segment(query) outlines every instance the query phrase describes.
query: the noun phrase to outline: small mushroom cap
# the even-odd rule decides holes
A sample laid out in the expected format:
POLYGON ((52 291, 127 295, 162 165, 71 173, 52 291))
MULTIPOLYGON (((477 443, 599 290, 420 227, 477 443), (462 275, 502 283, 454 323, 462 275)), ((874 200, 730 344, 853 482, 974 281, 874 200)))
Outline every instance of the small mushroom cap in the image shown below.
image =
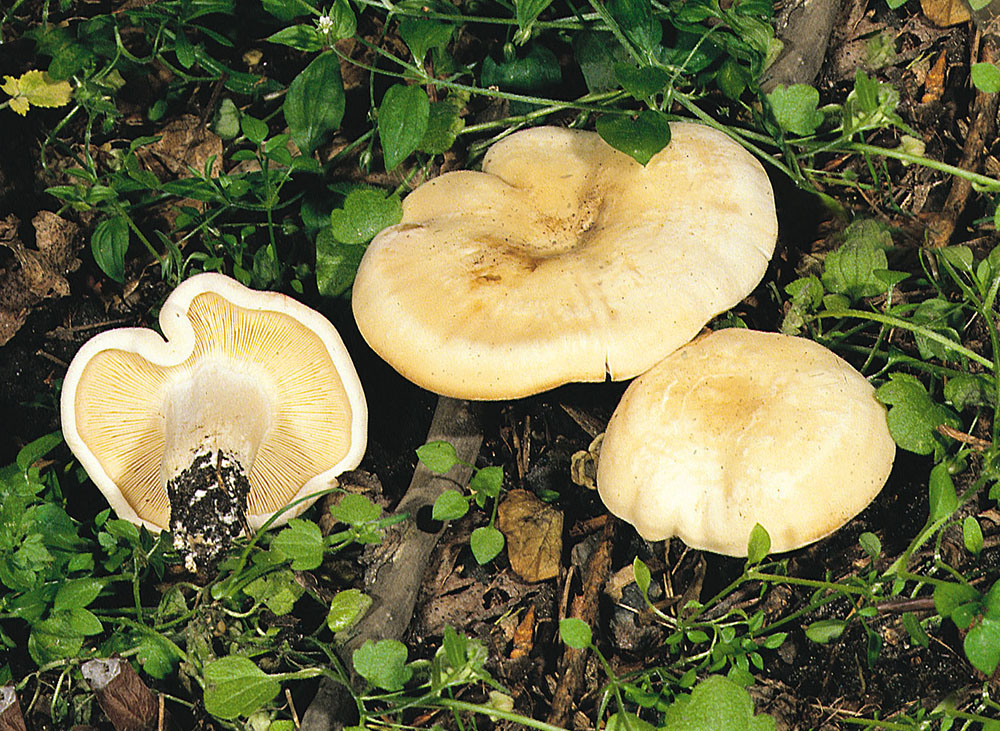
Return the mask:
MULTIPOLYGON (((282 294, 252 290, 221 274, 207 273, 189 278, 173 291, 163 305, 158 319, 165 338, 146 328, 122 328, 104 332, 87 341, 74 358, 64 380, 61 399, 62 428, 66 442, 119 516, 157 531, 169 528, 170 507, 163 476, 185 466, 167 447, 173 441, 182 453, 196 444, 207 421, 224 421, 225 438, 239 456, 253 459, 247 467, 251 487, 247 505, 248 522, 255 529, 289 502, 330 487, 339 473, 358 466, 366 447, 367 409, 361 385, 347 351, 333 325, 319 313, 282 294), (173 431, 190 429, 190 435, 168 434, 168 423, 173 431)), ((308 501, 280 516, 279 525, 308 507, 308 501)))
POLYGON ((406 378, 435 393, 466 399, 506 399, 527 396, 568 382, 630 379, 696 335, 708 320, 743 300, 763 277, 776 242, 777 227, 772 191, 761 165, 747 152, 721 132, 694 123, 672 123, 672 141, 644 167, 591 132, 543 126, 515 133, 490 148, 481 171, 450 172, 421 185, 404 200, 402 222, 381 232, 368 247, 358 271, 352 299, 355 318, 368 344, 406 378))
POLYGON ((889 477, 896 449, 888 430, 885 411, 867 380, 846 362, 817 343, 802 338, 738 329, 719 330, 684 346, 630 384, 608 425, 597 471, 598 490, 609 511, 632 524, 647 541, 678 537, 691 547, 734 556, 745 556, 750 532, 757 522, 768 531, 773 552, 789 551, 821 539, 842 526, 872 501, 889 477))

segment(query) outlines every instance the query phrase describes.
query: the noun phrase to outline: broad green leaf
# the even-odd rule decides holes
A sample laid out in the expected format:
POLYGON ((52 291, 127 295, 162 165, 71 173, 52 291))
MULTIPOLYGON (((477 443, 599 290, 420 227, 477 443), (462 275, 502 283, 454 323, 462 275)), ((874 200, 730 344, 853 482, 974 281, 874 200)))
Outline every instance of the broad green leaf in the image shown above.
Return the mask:
POLYGON ((552 0, 515 0, 515 14, 518 27, 518 31, 515 37, 515 42, 521 44, 527 41, 531 36, 532 26, 538 17, 552 2, 552 0))
POLYGON ((260 145, 266 138, 268 134, 268 127, 266 123, 249 115, 245 114, 241 116, 240 123, 241 130, 248 140, 255 145, 260 145))
POLYGON ((16 463, 19 469, 23 472, 27 472, 30 467, 37 461, 46 455, 63 441, 63 437, 61 431, 55 431, 37 438, 20 449, 16 457, 16 463))
POLYGON ((361 527, 378 519, 381 515, 382 509, 367 497, 363 495, 352 493, 348 493, 343 495, 339 502, 330 508, 330 513, 334 519, 354 527, 361 527))
POLYGON ((984 540, 982 529, 980 524, 974 516, 966 516, 963 522, 963 541, 966 548, 969 552, 976 556, 982 551, 984 540))
POLYGON ((670 75, 665 71, 657 67, 646 67, 640 68, 630 64, 620 63, 614 66, 614 76, 625 92, 640 101, 646 101, 663 91, 671 81, 670 75))
POLYGON ((299 519, 292 519, 275 537, 272 542, 271 547, 287 559, 291 559, 291 566, 294 571, 307 571, 315 569, 321 565, 323 558, 325 545, 323 537, 318 525, 312 522, 299 519))
POLYGON ((465 124, 461 114, 463 103, 454 96, 450 96, 446 99, 430 103, 427 129, 419 147, 420 150, 429 154, 442 154, 451 148, 465 124))
POLYGON ((406 646, 397 640, 386 639, 376 642, 368 640, 352 653, 352 661, 355 671, 372 685, 390 692, 401 690, 410 679, 412 672, 406 665, 408 653, 406 646))
POLYGON ((311 155, 327 136, 339 127, 345 108, 345 98, 338 57, 333 52, 327 51, 316 57, 290 84, 283 105, 283 110, 292 138, 303 154, 311 155))
POLYGON ((416 449, 416 453, 420 462, 431 471, 443 475, 459 462, 455 447, 447 441, 431 441, 416 449))
POLYGON ((345 244, 337 239, 329 225, 318 231, 316 239, 316 282, 319 293, 324 296, 335 297, 347 292, 353 284, 357 270, 365 250, 364 246, 345 244))
POLYGON ((534 41, 526 47, 527 51, 520 55, 513 56, 498 63, 489 55, 484 60, 479 81, 482 86, 495 86, 499 88, 524 93, 536 93, 559 84, 562 79, 561 69, 558 59, 550 49, 534 41))
MULTIPOLYGON (((276 616, 283 616, 289 614, 298 600, 304 593, 304 588, 296 579, 292 570, 282 569, 265 574, 250 583, 242 590, 249 596, 262 603, 276 616)), ((283 550, 276 549, 280 555, 285 555, 283 550)))
POLYGON ((287 22, 305 13, 306 7, 298 0, 261 0, 261 5, 265 11, 282 21, 287 22))
POLYGON ((469 508, 469 499, 456 490, 452 489, 447 489, 435 501, 432 510, 432 515, 433 519, 441 521, 458 519, 467 513, 469 508))
POLYGON ((631 713, 616 712, 609 717, 605 726, 605 731, 657 731, 658 727, 654 726, 650 723, 631 713))
POLYGON ((387 90, 378 110, 378 132, 384 155, 384 166, 387 171, 393 170, 412 153, 417 150, 427 130, 429 115, 430 103, 426 93, 420 86, 395 84, 387 90))
POLYGON ((331 601, 327 617, 327 625, 331 632, 335 633, 350 628, 360 620, 372 603, 372 598, 357 589, 346 589, 338 592, 331 601))
POLYGON ((157 634, 144 634, 136 649, 136 656, 144 671, 153 678, 164 679, 173 672, 179 659, 171 644, 157 634))
POLYGON ((503 549, 505 542, 503 534, 493 526, 483 526, 475 529, 470 536, 470 547, 477 562, 481 565, 487 563, 497 556, 503 549))
POLYGON ((597 120, 596 129, 602 138, 613 147, 627 154, 644 166, 653 156, 664 148, 670 141, 670 126, 663 115, 655 111, 645 110, 634 119, 619 115, 604 115, 597 120))
POLYGON ((222 99, 213 122, 213 129, 218 136, 225 140, 230 140, 235 138, 239 134, 240 128, 240 113, 232 99, 227 96, 222 99))
POLYGON ((975 63, 970 66, 970 73, 972 82, 979 91, 989 94, 994 94, 1000 91, 1000 69, 994 63, 975 63))
POLYGON ((318 29, 328 36, 329 40, 334 41, 352 37, 357 29, 357 18, 348 0, 335 0, 328 15, 319 17, 318 29))
POLYGON ((911 612, 905 612, 902 617, 902 622, 910 637, 912 643, 921 647, 925 648, 929 647, 930 639, 917 617, 911 612))
POLYGON ((609 33, 600 33, 582 29, 574 34, 572 40, 574 55, 582 73, 588 89, 591 93, 598 94, 615 90, 620 84, 616 77, 615 70, 616 65, 626 60, 627 54, 620 44, 614 42, 613 36, 609 33))
POLYGON ((249 715, 274 698, 282 690, 279 682, 259 669, 249 658, 238 656, 227 656, 208 663, 205 667, 204 674, 207 685, 204 694, 205 709, 211 714, 221 719, 230 720, 249 715))
POLYGON ((422 66, 427 53, 433 48, 442 48, 450 41, 454 30, 454 26, 434 20, 419 18, 406 18, 400 22, 399 29, 400 36, 406 44, 417 63, 422 66))
POLYGON ((814 87, 804 84, 794 84, 790 86, 780 85, 766 95, 775 118, 781 128, 796 135, 803 136, 812 135, 823 122, 825 116, 818 109, 819 93, 814 87))
POLYGON ((977 374, 959 374, 949 378, 944 385, 943 392, 945 400, 953 406, 957 411, 961 411, 971 406, 993 406, 995 399, 995 393, 989 377, 977 374))
POLYGON ((713 675, 700 682, 688 696, 679 696, 663 715, 662 731, 774 731, 776 724, 773 718, 764 714, 754 715, 753 703, 745 688, 728 678, 718 675, 713 675))
POLYGON ((895 372, 890 374, 889 380, 876 391, 877 398, 890 407, 887 419, 890 434, 901 448, 919 454, 930 454, 936 450, 941 451, 945 448, 937 429, 942 424, 959 425, 957 418, 951 410, 937 403, 931 398, 923 384, 914 376, 910 374, 895 372))
POLYGON ((958 607, 978 600, 981 595, 974 587, 965 584, 951 583, 936 584, 933 591, 933 597, 936 611, 943 617, 950 617, 958 607))
POLYGON ((54 661, 76 656, 82 648, 85 636, 73 628, 66 617, 58 615, 35 623, 32 627, 28 640, 28 652, 37 665, 41 666, 54 661))
POLYGON ((57 611, 54 609, 51 616, 54 618, 59 617, 65 621, 72 631, 81 635, 88 636, 100 634, 104 629, 100 619, 88 609, 80 607, 57 611))
POLYGON ((469 489, 476 493, 481 493, 489 497, 494 498, 498 496, 502 487, 503 479, 503 466, 489 466, 477 470, 470 481, 469 489))
POLYGON ((939 463, 932 468, 929 479, 929 517, 932 522, 949 516, 958 508, 958 500, 954 484, 946 463, 939 463))
POLYGON ((755 565, 764 560, 770 551, 771 547, 771 540, 769 535, 765 528, 757 522, 752 529, 748 538, 747 557, 747 564, 751 565, 755 565))
POLYGON ((826 258, 822 280, 827 290, 834 293, 843 294, 853 301, 863 297, 869 297, 884 293, 886 286, 873 272, 877 269, 888 269, 887 259, 883 247, 885 243, 884 230, 876 221, 859 221, 851 225, 845 233, 846 240, 838 249, 828 254, 826 258))
POLYGON ((964 640, 963 646, 966 656, 975 668, 987 676, 991 676, 1000 662, 1000 620, 985 618, 970 628, 964 640))
POLYGON ((127 218, 123 215, 117 215, 99 222, 95 228, 91 241, 92 251, 95 261, 104 273, 115 281, 121 283, 124 279, 124 258, 129 245, 129 228, 127 218))
POLYGON ((97 598, 103 586, 103 582, 93 578, 81 578, 69 580, 60 585, 53 603, 53 610, 63 610, 86 607, 97 598))
POLYGON ((343 208, 334 209, 330 214, 331 231, 335 238, 343 244, 356 245, 368 244, 381 230, 399 222, 402 216, 402 205, 397 195, 390 195, 385 191, 365 186, 356 188, 350 191, 345 198, 343 208))
POLYGON ((592 642, 592 633, 591 629, 586 622, 578 618, 572 617, 561 619, 559 625, 559 631, 560 637, 565 644, 570 647, 576 649, 583 649, 589 647, 592 642))
POLYGON ((662 37, 662 28, 658 20, 653 16, 651 0, 608 0, 607 8, 618 27, 628 40, 647 57, 651 57, 659 44, 662 37))
POLYGON ((805 632, 807 637, 818 644, 825 644, 838 638, 842 635, 847 626, 847 622, 835 619, 827 619, 815 622, 807 626, 805 632))

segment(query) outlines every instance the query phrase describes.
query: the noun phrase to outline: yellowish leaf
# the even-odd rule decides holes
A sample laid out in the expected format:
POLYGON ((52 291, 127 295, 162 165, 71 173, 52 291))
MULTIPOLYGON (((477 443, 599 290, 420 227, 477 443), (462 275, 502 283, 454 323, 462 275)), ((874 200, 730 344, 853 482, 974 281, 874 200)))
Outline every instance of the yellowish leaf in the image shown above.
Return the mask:
POLYGON ((69 103, 72 91, 71 85, 65 80, 56 81, 49 76, 47 72, 36 70, 26 72, 17 78, 4 76, 4 83, 0 88, 13 98, 8 103, 12 109, 23 117, 31 106, 50 108, 62 106, 69 103))
POLYGON ((937 26, 944 27, 966 22, 970 19, 969 8, 960 0, 921 0, 921 5, 924 15, 937 26))

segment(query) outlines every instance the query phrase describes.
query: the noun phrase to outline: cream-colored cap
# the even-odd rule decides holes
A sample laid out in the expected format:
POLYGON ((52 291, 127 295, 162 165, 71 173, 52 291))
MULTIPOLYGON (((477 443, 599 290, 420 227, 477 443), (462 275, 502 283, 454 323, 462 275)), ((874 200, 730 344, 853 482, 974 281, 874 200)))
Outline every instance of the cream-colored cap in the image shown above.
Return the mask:
POLYGON ((885 411, 867 380, 844 360, 817 343, 797 337, 739 329, 720 330, 684 346, 630 384, 609 423, 601 451, 597 475, 598 490, 609 511, 632 524, 648 541, 678 537, 691 547, 734 556, 745 556, 750 532, 757 522, 768 531, 773 552, 789 551, 823 538, 846 523, 872 501, 889 477, 896 449, 887 427, 885 411))
POLYGON ((406 378, 435 393, 466 399, 507 399, 528 396, 568 382, 628 379, 644 371, 698 333, 711 318, 740 302, 762 279, 776 243, 777 225, 771 185, 759 162, 723 133, 694 123, 672 123, 672 141, 644 167, 591 132, 543 126, 515 133, 489 149, 480 172, 451 172, 423 184, 404 200, 402 222, 381 232, 369 246, 360 265, 353 291, 353 308, 360 330, 371 347, 406 378))
MULTIPOLYGON (((158 317, 165 339, 151 329, 125 328, 106 331, 89 340, 74 357, 64 380, 61 399, 62 429, 68 445, 119 516, 157 531, 169 529, 170 506, 165 481, 190 465, 193 457, 208 444, 234 457, 246 469, 251 487, 246 506, 249 525, 258 529, 272 514, 294 500, 333 486, 337 474, 357 466, 366 450, 367 408, 361 385, 346 348, 332 324, 319 313, 283 294, 250 290, 224 275, 205 273, 184 281, 166 300, 158 317)), ((279 525, 308 507, 308 501, 280 516, 279 525)))

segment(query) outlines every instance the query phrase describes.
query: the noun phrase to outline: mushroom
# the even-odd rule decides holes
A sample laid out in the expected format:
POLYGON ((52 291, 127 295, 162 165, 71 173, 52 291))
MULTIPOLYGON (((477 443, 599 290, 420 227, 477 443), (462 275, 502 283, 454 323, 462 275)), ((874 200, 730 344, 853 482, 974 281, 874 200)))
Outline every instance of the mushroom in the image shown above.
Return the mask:
POLYGON ((598 492, 610 512, 632 524, 643 538, 656 541, 678 536, 691 547, 734 556, 746 556, 749 534, 757 522, 769 532, 773 552, 789 551, 821 539, 841 527, 874 499, 889 476, 896 448, 888 430, 885 411, 867 380, 846 362, 818 343, 797 337, 738 329, 719 330, 684 346, 630 384, 608 425, 597 471, 598 492))
POLYGON ((777 228, 772 189, 759 162, 719 131, 693 123, 671 123, 671 143, 644 166, 606 144, 596 133, 551 127, 532 128, 507 137, 487 151, 481 171, 449 172, 418 187, 404 200, 402 221, 378 234, 362 257, 351 300, 360 331, 371 347, 405 377, 430 391, 454 397, 480 400, 520 398, 572 381, 623 380, 637 375, 692 338, 711 318, 735 305, 753 290, 764 274, 775 245, 777 228))
MULTIPOLYGON (((338 332, 322 315, 285 295, 251 290, 218 273, 197 274, 177 287, 165 301, 158 317, 165 339, 150 329, 124 328, 103 332, 85 343, 71 363, 64 380, 61 398, 62 429, 66 442, 119 516, 154 531, 173 530, 175 546, 186 554, 185 562, 192 572, 213 558, 245 529, 258 529, 283 507, 334 485, 336 476, 360 463, 366 446, 367 406, 357 374, 338 332)), ((306 499, 278 517, 275 526, 304 511, 312 501, 306 499)))

